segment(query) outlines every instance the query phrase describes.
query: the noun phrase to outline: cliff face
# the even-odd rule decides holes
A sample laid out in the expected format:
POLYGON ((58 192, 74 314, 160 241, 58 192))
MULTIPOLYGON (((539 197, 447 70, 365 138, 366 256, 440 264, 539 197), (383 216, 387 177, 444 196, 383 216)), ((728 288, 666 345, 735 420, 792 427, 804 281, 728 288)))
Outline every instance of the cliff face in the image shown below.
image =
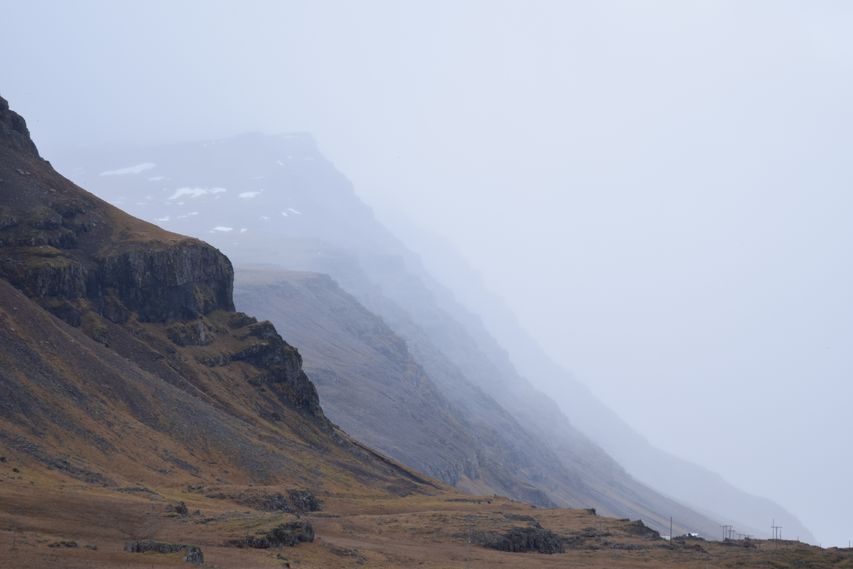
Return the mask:
POLYGON ((42 159, 28 135, 25 122, 0 98, 0 337, 0 452, 87 482, 110 486, 125 481, 160 479, 173 482, 182 475, 220 483, 287 483, 314 490, 337 488, 414 492, 435 485, 353 441, 324 416, 315 387, 303 371, 301 355, 279 335, 273 325, 233 310, 233 265, 218 250, 201 241, 172 233, 134 218, 67 181, 42 159))
POLYGON ((84 310, 93 309, 115 322, 124 322, 134 313, 143 321, 162 322, 173 319, 193 319, 218 309, 233 310, 232 294, 233 270, 228 259, 211 246, 197 240, 181 237, 129 217, 97 198, 75 187, 56 173, 39 155, 29 136, 24 120, 9 109, 5 100, 0 99, 0 123, 3 135, 0 150, 0 242, 4 254, 0 262, 0 275, 54 312, 73 324, 78 324, 84 310))
POLYGON ((608 456, 578 432, 557 407, 529 384, 492 339, 475 336, 459 321, 457 311, 445 309, 415 257, 378 222, 347 181, 304 136, 244 135, 212 144, 192 143, 131 150, 107 149, 95 159, 68 161, 86 185, 113 203, 125 205, 140 216, 193 235, 204 236, 230 253, 237 265, 262 264, 331 275, 342 290, 291 282, 253 287, 240 285, 237 304, 272 321, 298 341, 331 418, 396 459, 471 492, 504 495, 544 506, 583 506, 622 516, 639 516, 667 532, 670 514, 683 522, 682 531, 716 532, 716 522, 675 504, 633 480, 608 456), (368 323, 381 320, 384 331, 379 335, 368 323), (144 173, 137 173, 133 164, 146 166, 144 173))
MULTIPOLYGON (((368 311, 326 275, 285 271, 243 269, 238 271, 235 292, 238 305, 249 312, 265 314, 290 339, 299 345, 305 360, 305 366, 320 392, 325 412, 337 423, 360 440, 410 466, 453 485, 472 485, 493 466, 481 464, 480 449, 482 433, 461 414, 436 388, 408 351, 405 341, 394 333, 381 319, 368 311)), ((490 489, 483 485, 479 488, 485 492, 490 489)))
POLYGON ((0 97, 0 144, 8 146, 29 155, 38 156, 38 152, 35 145, 31 139, 30 134, 25 121, 20 115, 10 110, 8 102, 4 98, 0 97))

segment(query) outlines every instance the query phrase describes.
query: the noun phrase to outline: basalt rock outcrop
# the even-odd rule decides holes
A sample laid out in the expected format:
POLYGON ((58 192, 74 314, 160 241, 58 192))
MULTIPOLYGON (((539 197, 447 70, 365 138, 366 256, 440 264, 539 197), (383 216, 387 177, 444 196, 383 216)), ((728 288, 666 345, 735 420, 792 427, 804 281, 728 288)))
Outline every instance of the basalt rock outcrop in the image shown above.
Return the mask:
POLYGON ((0 145, 0 275, 51 310, 74 323, 77 314, 89 307, 117 322, 125 322, 132 312, 142 321, 162 322, 174 319, 191 319, 218 309, 233 310, 232 292, 233 272, 230 261, 216 249, 200 241, 175 235, 130 217, 94 196, 79 189, 56 173, 39 155, 34 145, 21 142, 27 131, 22 119, 3 101, 0 112, 6 135, 0 145))
MULTIPOLYGON (((0 103, 0 122, 3 134, 0 146, 0 275, 43 307, 104 345, 112 344, 127 357, 134 348, 112 337, 120 334, 113 324, 135 327, 142 323, 169 323, 169 337, 180 346, 208 346, 215 336, 206 318, 216 312, 233 313, 233 270, 230 262, 220 251, 198 240, 176 235, 131 217, 67 181, 40 157, 22 118, 10 110, 5 100, 0 103)), ((256 368, 247 381, 275 395, 279 400, 318 416, 322 415, 316 391, 301 369, 301 357, 276 332, 271 324, 243 316, 230 319, 224 334, 242 341, 221 363, 244 362, 256 368)))
POLYGON ((285 546, 292 547, 304 542, 313 542, 315 537, 314 529, 309 522, 301 521, 283 523, 266 532, 240 539, 230 541, 229 545, 244 548, 266 549, 285 546))
MULTIPOLYGON (((268 323, 234 311, 232 264, 219 250, 199 240, 172 233, 133 217, 73 184, 42 159, 29 137, 25 121, 0 101, 0 454, 85 484, 120 488, 213 482, 225 485, 263 484, 273 488, 358 488, 392 493, 434 490, 437 484, 357 443, 324 416, 315 387, 303 370, 301 355, 268 323)), ((307 497, 289 497, 293 511, 312 509, 307 497)))
POLYGON ((168 543, 151 540, 141 540, 139 541, 127 542, 124 547, 124 551, 131 553, 150 553, 171 554, 180 552, 182 555, 182 560, 194 564, 204 564, 204 556, 201 548, 194 545, 168 543))

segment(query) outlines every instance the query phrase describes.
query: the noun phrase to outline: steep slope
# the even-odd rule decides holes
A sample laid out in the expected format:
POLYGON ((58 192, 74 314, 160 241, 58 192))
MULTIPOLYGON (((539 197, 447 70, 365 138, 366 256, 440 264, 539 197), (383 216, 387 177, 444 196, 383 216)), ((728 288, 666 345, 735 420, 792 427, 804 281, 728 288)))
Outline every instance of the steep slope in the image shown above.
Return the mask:
MULTIPOLYGON (((479 424, 491 438, 479 439, 478 464, 504 465, 503 474, 489 478, 491 470, 479 467, 473 489, 484 488, 541 504, 592 506, 609 513, 641 517, 663 530, 672 514, 681 528, 716 534, 717 522, 677 504, 633 480, 606 453, 575 430, 563 414, 503 360, 496 363, 455 318, 440 307, 418 273, 413 256, 374 219, 369 209, 358 200, 347 181, 321 157, 308 137, 247 135, 223 141, 152 148, 126 154, 114 149, 107 161, 76 169, 76 176, 108 199, 144 216, 191 234, 202 235, 219 245, 240 263, 270 262, 291 268, 328 273, 369 310, 382 317, 391 330, 405 340, 412 357, 447 401, 470 423, 479 424)), ((472 464, 461 459, 444 479, 466 487, 469 476, 456 477, 472 464)), ((408 446, 400 433, 394 445, 371 439, 400 454, 408 446)), ((429 468, 429 472, 446 472, 446 455, 429 468)), ((374 400, 371 413, 380 414, 381 400, 374 400)), ((258 308, 269 310, 268 301, 258 308)))
POLYGON ((326 420, 296 352, 267 324, 232 310, 230 262, 206 244, 163 231, 125 215, 65 180, 37 155, 22 120, 0 98, 0 324, 0 566, 19 568, 103 569, 205 565, 227 569, 290 567, 340 569, 358 566, 385 568, 635 567, 642 564, 660 567, 853 567, 853 554, 843 550, 823 550, 793 542, 733 541, 714 544, 686 537, 667 542, 638 522, 605 518, 585 510, 546 510, 503 499, 464 496, 404 468, 357 443, 326 420))
POLYGON ((539 503, 546 501, 600 509, 608 513, 628 511, 659 527, 669 523, 654 512, 664 508, 680 519, 695 522, 697 516, 680 505, 663 499, 632 481, 608 457, 583 437, 566 438, 564 419, 546 405, 540 406, 539 435, 554 443, 544 445, 505 413, 497 418, 487 393, 462 394, 467 382, 454 371, 453 380, 442 388, 448 399, 432 387, 427 376, 408 353, 404 342, 380 319, 370 313, 326 276, 258 267, 239 270, 235 291, 240 307, 266 316, 302 347, 307 369, 316 380, 324 407, 331 417, 359 438, 409 465, 422 464, 425 471, 444 478, 446 470, 436 470, 435 464, 465 464, 464 476, 446 480, 462 488, 512 494, 539 503), (531 488, 519 487, 516 473, 522 473, 531 488), (410 375, 413 369, 420 380, 413 386, 410 375), (353 414, 353 407, 370 412, 353 414))
POLYGON ((3 321, 0 357, 0 444, 26 462, 62 472, 88 483, 117 486, 139 480, 170 483, 186 478, 230 484, 289 484, 316 492, 345 488, 353 492, 408 492, 435 489, 435 484, 381 457, 352 440, 326 419, 319 405, 316 390, 302 370, 299 353, 281 339, 271 324, 234 312, 231 294, 233 274, 229 260, 206 243, 167 232, 131 217, 70 183, 40 158, 21 118, 0 98, 0 317, 3 321))
POLYGON ((533 382, 557 402, 575 426, 608 452, 636 478, 666 494, 746 533, 769 536, 767 520, 775 520, 793 534, 810 543, 816 543, 815 538, 799 519, 777 503, 762 497, 749 494, 735 487, 714 472, 656 448, 605 405, 584 385, 552 359, 522 327, 505 303, 487 290, 480 277, 450 246, 411 223, 400 223, 393 228, 402 238, 424 256, 424 261, 437 279, 423 278, 438 302, 446 311, 453 313, 474 338, 480 338, 481 345, 493 344, 491 333, 508 349, 507 354, 518 369, 522 369, 533 382), (439 281, 447 284, 464 302, 458 302, 439 281))
POLYGON ((408 352, 405 342, 390 330, 381 319, 366 310, 325 275, 266 269, 257 270, 243 269, 237 273, 235 289, 241 307, 251 312, 259 308, 263 314, 276 320, 276 327, 300 347, 305 369, 319 389, 324 408, 334 421, 359 439, 417 469, 455 484, 466 478, 476 478, 479 467, 472 429, 436 388, 408 352))

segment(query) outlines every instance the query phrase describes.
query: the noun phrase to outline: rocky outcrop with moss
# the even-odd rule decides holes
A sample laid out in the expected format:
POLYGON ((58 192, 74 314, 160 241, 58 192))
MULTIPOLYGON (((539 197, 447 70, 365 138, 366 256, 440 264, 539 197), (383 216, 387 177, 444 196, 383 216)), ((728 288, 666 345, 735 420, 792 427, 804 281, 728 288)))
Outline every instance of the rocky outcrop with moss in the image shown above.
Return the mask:
MULTIPOLYGON (((237 365, 249 384, 275 402, 258 405, 265 418, 280 420, 284 412, 274 409, 276 404, 297 408, 322 418, 316 390, 302 370, 300 354, 280 337, 272 325, 234 312, 232 264, 219 250, 199 240, 175 234, 130 216, 69 182, 42 159, 30 138, 25 121, 0 98, 0 276, 44 308, 102 344, 111 345, 125 357, 136 358, 144 351, 146 366, 169 378, 184 366, 176 350, 151 341, 160 334, 150 331, 143 341, 150 344, 143 351, 138 342, 122 339, 116 324, 140 338, 140 323, 166 324, 165 335, 180 348, 206 347, 218 338, 220 347, 193 356, 216 366, 237 365), (213 320, 228 322, 216 324, 209 319, 215 312, 234 315, 213 320), (165 359, 165 366, 154 366, 148 362, 165 359)), ((180 371, 174 384, 195 384, 198 389, 207 389, 195 375, 180 371)))

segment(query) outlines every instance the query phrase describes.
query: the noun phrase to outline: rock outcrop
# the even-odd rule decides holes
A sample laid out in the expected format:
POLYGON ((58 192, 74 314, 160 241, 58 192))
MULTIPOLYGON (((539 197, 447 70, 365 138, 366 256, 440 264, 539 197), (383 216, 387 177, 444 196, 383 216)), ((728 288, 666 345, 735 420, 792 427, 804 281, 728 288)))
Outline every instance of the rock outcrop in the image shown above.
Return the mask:
POLYGON ((168 543, 151 540, 139 540, 125 543, 124 551, 131 553, 158 553, 163 554, 182 553, 182 560, 194 564, 204 564, 204 557, 202 551, 199 547, 192 545, 168 543))
POLYGON ((498 550, 519 553, 536 552, 534 553, 554 554, 564 552, 563 538, 549 530, 538 527, 515 527, 504 533, 492 533, 480 535, 480 543, 485 547, 498 550))
MULTIPOLYGON (((0 103, 0 447, 4 456, 14 453, 41 468, 91 484, 120 487, 198 482, 290 488, 367 488, 400 489, 436 488, 434 484, 353 440, 324 416, 313 384, 302 369, 301 355, 268 323, 234 311, 232 264, 219 250, 199 240, 172 233, 131 216, 71 183, 40 157, 23 120, 0 103)), ((287 498, 293 511, 313 509, 310 498, 300 495, 287 498)))
POLYGON ((37 148, 31 139, 25 120, 15 112, 10 110, 8 102, 4 98, 0 97, 0 144, 6 144, 16 149, 32 155, 38 156, 37 148))
POLYGON ((229 545, 240 547, 244 547, 260 549, 266 549, 285 546, 292 547, 304 542, 313 542, 315 536, 313 528, 309 522, 303 521, 296 521, 278 525, 267 532, 252 536, 248 536, 242 539, 232 540, 229 545))
MULTIPOLYGON (((22 117, 9 110, 7 101, 0 99, 0 122, 3 137, 0 146, 0 276, 48 310, 102 344, 110 344, 109 324, 148 323, 167 323, 169 336, 179 347, 209 345, 215 336, 203 317, 217 311, 233 313, 233 268, 227 257, 213 247, 201 241, 168 232, 130 216, 68 182, 39 157, 22 117)), ((232 319, 223 336, 236 336, 242 341, 239 351, 227 355, 220 363, 240 362, 252 365, 256 371, 248 381, 273 393, 280 402, 322 417, 315 388, 301 369, 301 356, 277 334, 273 325, 244 316, 232 319)))

